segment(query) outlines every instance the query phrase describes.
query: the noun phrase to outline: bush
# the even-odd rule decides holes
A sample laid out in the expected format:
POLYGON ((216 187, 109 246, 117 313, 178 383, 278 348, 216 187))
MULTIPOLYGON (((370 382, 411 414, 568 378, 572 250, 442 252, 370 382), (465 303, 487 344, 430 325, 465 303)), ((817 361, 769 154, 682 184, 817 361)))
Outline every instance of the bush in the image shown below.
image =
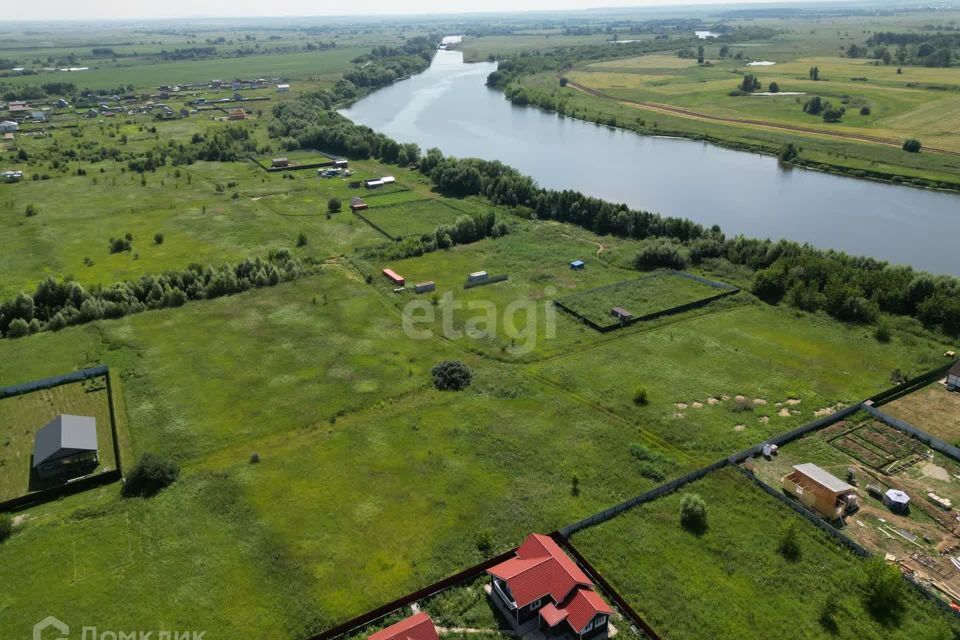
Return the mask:
POLYGON ((7 337, 12 338, 18 338, 27 336, 30 332, 30 330, 28 322, 22 318, 15 318, 11 322, 7 331, 7 337))
POLYGON ((340 199, 335 197, 329 199, 328 204, 328 211, 331 213, 335 213, 340 211, 342 207, 342 203, 340 199))
POLYGON ((674 461, 660 453, 652 450, 640 443, 634 443, 630 445, 630 454, 637 462, 637 469, 641 476, 656 482, 662 482, 672 473, 676 470, 676 465, 674 461))
POLYGON ((912 153, 919 153, 921 149, 921 141, 914 139, 907 139, 903 144, 903 150, 912 153))
POLYGON ((249 459, 249 463, 252 464, 256 464, 260 462, 260 457, 258 453, 254 452, 250 455, 249 459))
POLYGON ((175 482, 179 475, 179 468, 174 462, 165 460, 155 454, 147 453, 142 456, 140 460, 126 478, 122 490, 122 496, 127 497, 152 497, 168 486, 175 482))
POLYGON ((38 211, 36 207, 31 203, 26 206, 25 213, 25 217, 32 217, 37 215, 38 211))
POLYGON ((888 323, 882 320, 877 326, 874 332, 874 336, 878 342, 885 343, 890 343, 892 336, 892 332, 888 323))
POLYGON ((792 142, 786 144, 782 149, 779 155, 780 162, 789 162, 794 160, 798 157, 801 149, 792 142))
POLYGON ((646 271, 661 268, 683 269, 686 265, 687 260, 681 250, 680 246, 668 240, 659 239, 645 244, 637 254, 634 260, 635 269, 646 271))
POLYGON ((701 534, 707 529, 707 513, 706 504, 702 497, 694 493, 684 494, 681 500, 681 525, 689 531, 697 534, 701 534))
POLYGON ((841 109, 831 108, 824 109, 823 114, 823 119, 825 122, 832 123, 841 121, 844 112, 841 109))
POLYGON ((300 232, 297 239, 296 246, 299 247, 305 247, 308 243, 308 239, 304 232, 300 232))
POLYGON ((109 244, 109 249, 111 254, 132 250, 132 245, 131 241, 124 238, 111 238, 109 244))
POLYGON ((801 552, 796 521, 793 517, 785 522, 781 530, 779 545, 778 550, 783 557, 790 561, 798 561, 801 556, 801 552))
POLYGON ((861 107, 860 111, 860 115, 865 116, 867 116, 871 114, 871 109, 869 106, 865 105, 861 107))
POLYGON ((164 235, 161 233, 156 233, 154 236, 154 240, 155 244, 160 245, 162 245, 164 241, 164 235))
POLYGON ((638 406, 646 406, 649 402, 647 393, 646 389, 641 387, 636 389, 634 393, 633 400, 634 404, 638 406))
POLYGON ((779 91, 779 87, 778 83, 774 81, 769 84, 768 91, 771 93, 778 93, 779 91))
POLYGON ((461 361, 447 360, 434 366, 431 373, 434 385, 438 390, 445 391, 449 390, 456 391, 462 390, 471 384, 472 378, 472 373, 468 366, 461 361))
POLYGON ((886 564, 884 560, 877 556, 867 561, 864 588, 867 608, 873 617, 879 621, 887 623, 894 622, 899 618, 904 608, 905 590, 905 584, 900 572, 897 568, 886 564))
POLYGON ((4 513, 0 515, 0 543, 2 543, 9 539, 13 532, 13 522, 12 517, 8 514, 4 513))

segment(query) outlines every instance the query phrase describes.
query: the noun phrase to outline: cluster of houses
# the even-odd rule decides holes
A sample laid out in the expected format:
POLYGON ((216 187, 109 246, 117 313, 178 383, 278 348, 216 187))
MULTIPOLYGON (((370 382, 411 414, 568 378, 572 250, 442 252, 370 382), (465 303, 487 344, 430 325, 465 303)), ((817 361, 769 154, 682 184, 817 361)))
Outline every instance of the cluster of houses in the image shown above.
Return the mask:
MULTIPOLYGON (((609 620, 614 611, 596 590, 594 584, 578 565, 569 558, 552 538, 538 534, 530 534, 510 558, 486 571, 491 579, 487 592, 492 603, 514 627, 514 633, 520 637, 537 630, 544 638, 568 638, 583 640, 608 636, 609 620)), ((438 640, 437 630, 429 615, 422 611, 369 636, 367 640, 438 640)))

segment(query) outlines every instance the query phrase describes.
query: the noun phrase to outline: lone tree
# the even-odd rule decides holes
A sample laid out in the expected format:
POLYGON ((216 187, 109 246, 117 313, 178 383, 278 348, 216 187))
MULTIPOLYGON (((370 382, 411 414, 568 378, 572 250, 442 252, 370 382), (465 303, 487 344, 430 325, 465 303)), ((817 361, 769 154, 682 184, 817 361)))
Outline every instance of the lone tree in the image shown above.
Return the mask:
POLYGON ((824 110, 823 115, 823 120, 828 123, 839 122, 844 114, 844 110, 830 107, 824 110))
POLYGON ((904 599, 905 595, 904 582, 898 569, 885 563, 882 559, 876 557, 867 562, 864 589, 867 607, 873 617, 879 621, 887 623, 895 622, 901 616, 904 606, 904 599))
POLYGON ((816 66, 814 66, 809 69, 809 79, 817 82, 820 78, 819 73, 819 68, 816 66))
POLYGON ((707 510, 705 501, 698 494, 690 493, 683 496, 681 500, 681 525, 687 530, 698 535, 706 531, 707 525, 707 510))
POLYGON ((810 115, 820 115, 826 109, 830 107, 829 101, 825 101, 819 96, 813 96, 806 101, 803 106, 803 111, 810 115))
POLYGON ((784 525, 781 530, 779 545, 778 550, 785 559, 792 561, 798 561, 801 556, 801 550, 799 542, 797 526, 795 519, 790 518, 784 525))
POLYGON ((779 155, 779 160, 782 162, 790 162, 798 158, 801 150, 798 146, 791 142, 784 146, 779 155))
POLYGON ((914 139, 909 139, 904 142, 903 146, 903 150, 912 153, 919 153, 921 149, 921 141, 914 139))
POLYGON ((126 478, 122 490, 122 496, 127 497, 152 497, 168 486, 175 482, 179 475, 179 468, 177 464, 171 461, 165 460, 152 453, 145 453, 137 464, 126 478))
POLYGON ((770 93, 778 93, 780 89, 779 90, 779 86, 777 82, 774 81, 769 84, 769 88, 768 89, 770 93))
POLYGON ((703 45, 699 45, 698 48, 697 60, 699 64, 703 64, 704 62, 704 54, 705 50, 703 45))
POLYGON ((759 90, 761 88, 761 84, 757 76, 748 73, 744 75, 739 88, 745 92, 751 92, 759 90))
POLYGON ((470 385, 472 380, 472 373, 469 367, 461 361, 451 360, 445 360, 434 366, 431 372, 434 385, 438 390, 445 391, 458 391, 463 389, 470 385))
POLYGON ((335 197, 329 199, 328 204, 328 211, 331 213, 335 213, 340 211, 342 207, 342 203, 340 199, 335 197))

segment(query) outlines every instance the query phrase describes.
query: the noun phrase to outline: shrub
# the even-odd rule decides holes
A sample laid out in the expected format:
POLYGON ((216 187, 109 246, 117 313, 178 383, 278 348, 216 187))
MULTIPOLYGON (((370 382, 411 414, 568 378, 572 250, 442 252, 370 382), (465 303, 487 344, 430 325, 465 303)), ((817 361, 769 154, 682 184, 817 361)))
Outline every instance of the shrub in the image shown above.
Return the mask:
POLYGON ((335 213, 340 211, 342 207, 342 203, 340 199, 335 197, 329 199, 328 204, 328 211, 331 213, 335 213))
POLYGON ((659 239, 645 244, 635 256, 634 263, 635 268, 639 270, 651 270, 661 268, 683 269, 686 265, 687 260, 681 250, 680 246, 668 240, 659 239))
POLYGON ((886 564, 884 560, 879 557, 875 557, 866 562, 864 589, 867 608, 875 619, 887 623, 896 621, 900 616, 904 608, 905 584, 900 572, 897 568, 886 564))
POLYGON ((304 232, 300 232, 297 239, 296 246, 299 247, 305 247, 308 243, 308 239, 304 232))
POLYGON ((249 463, 252 464, 256 464, 260 462, 260 457, 258 453, 256 452, 252 452, 249 458, 249 463))
POLYGON ((439 390, 444 391, 450 390, 455 391, 461 390, 469 386, 472 380, 472 373, 468 366, 460 361, 450 360, 446 360, 434 366, 431 372, 434 386, 439 390))
POLYGON ((160 245, 162 245, 164 241, 164 235, 161 233, 156 233, 154 236, 154 240, 155 244, 160 245))
POLYGON ((706 504, 702 497, 694 493, 689 493, 684 495, 681 501, 681 524, 685 529, 698 535, 703 533, 707 527, 707 513, 706 504))
POLYGON ((874 332, 874 336, 878 342, 885 343, 890 343, 892 336, 892 332, 888 323, 882 320, 877 326, 874 332))
POLYGON ((13 522, 12 517, 8 514, 4 513, 0 515, 0 543, 2 543, 9 539, 13 532, 13 522))
POLYGON ((907 139, 903 144, 903 150, 912 153, 919 153, 921 149, 921 141, 914 139, 907 139))
POLYGON ((14 338, 26 337, 30 332, 30 330, 28 322, 22 318, 15 318, 10 324, 7 333, 7 337, 14 338))
POLYGON ((482 529, 477 532, 475 539, 475 546, 478 552, 485 556, 489 555, 492 552, 494 544, 494 535, 490 529, 482 529))
POLYGON ((865 116, 867 116, 871 114, 871 109, 869 106, 865 105, 861 107, 860 111, 860 115, 865 116))
POLYGON ((634 404, 638 406, 646 406, 649 401, 647 392, 645 388, 640 387, 636 389, 634 393, 633 400, 634 404))
POLYGON ((166 460, 152 453, 145 453, 137 464, 126 478, 122 490, 122 496, 127 497, 151 497, 157 494, 161 490, 175 482, 179 475, 179 468, 174 462, 166 460))
POLYGON ((796 521, 792 518, 785 522, 781 530, 778 550, 783 557, 790 561, 798 561, 801 555, 801 551, 796 521))
POLYGON ((768 91, 771 93, 778 93, 779 91, 779 87, 778 83, 774 81, 769 84, 768 91))
POLYGON ((803 108, 804 113, 812 115, 819 115, 829 108, 830 102, 824 100, 819 96, 813 96, 804 103, 803 108))
POLYGON ((31 203, 26 206, 25 213, 25 217, 32 217, 37 215, 38 211, 36 207, 31 203))
POLYGON ((132 250, 132 243, 128 240, 124 238, 111 238, 109 244, 110 253, 118 253, 132 250))
POLYGON ((789 162, 794 160, 798 157, 801 149, 792 142, 786 144, 782 149, 779 155, 780 162, 789 162))
POLYGON ((630 454, 637 462, 637 469, 640 475, 656 482, 662 482, 676 469, 676 465, 674 461, 660 453, 652 450, 640 443, 634 443, 630 445, 630 454))
POLYGON ((830 123, 838 122, 842 119, 843 113, 842 109, 830 108, 824 109, 823 114, 823 121, 830 123))

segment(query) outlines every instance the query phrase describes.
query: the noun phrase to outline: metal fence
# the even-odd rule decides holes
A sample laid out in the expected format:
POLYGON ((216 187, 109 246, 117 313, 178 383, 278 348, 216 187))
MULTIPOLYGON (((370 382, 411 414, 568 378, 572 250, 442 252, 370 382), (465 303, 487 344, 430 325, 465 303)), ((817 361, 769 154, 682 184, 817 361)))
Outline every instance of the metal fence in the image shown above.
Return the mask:
POLYGON ((864 404, 863 409, 871 415, 889 426, 907 434, 922 442, 932 449, 944 454, 953 459, 960 461, 960 448, 950 444, 916 427, 905 421, 890 415, 868 404, 864 404))
POLYGON ((108 367, 105 365, 99 365, 94 367, 88 368, 65 374, 46 378, 25 383, 0 388, 0 399, 55 387, 65 384, 82 381, 90 378, 102 376, 108 374, 108 367))

